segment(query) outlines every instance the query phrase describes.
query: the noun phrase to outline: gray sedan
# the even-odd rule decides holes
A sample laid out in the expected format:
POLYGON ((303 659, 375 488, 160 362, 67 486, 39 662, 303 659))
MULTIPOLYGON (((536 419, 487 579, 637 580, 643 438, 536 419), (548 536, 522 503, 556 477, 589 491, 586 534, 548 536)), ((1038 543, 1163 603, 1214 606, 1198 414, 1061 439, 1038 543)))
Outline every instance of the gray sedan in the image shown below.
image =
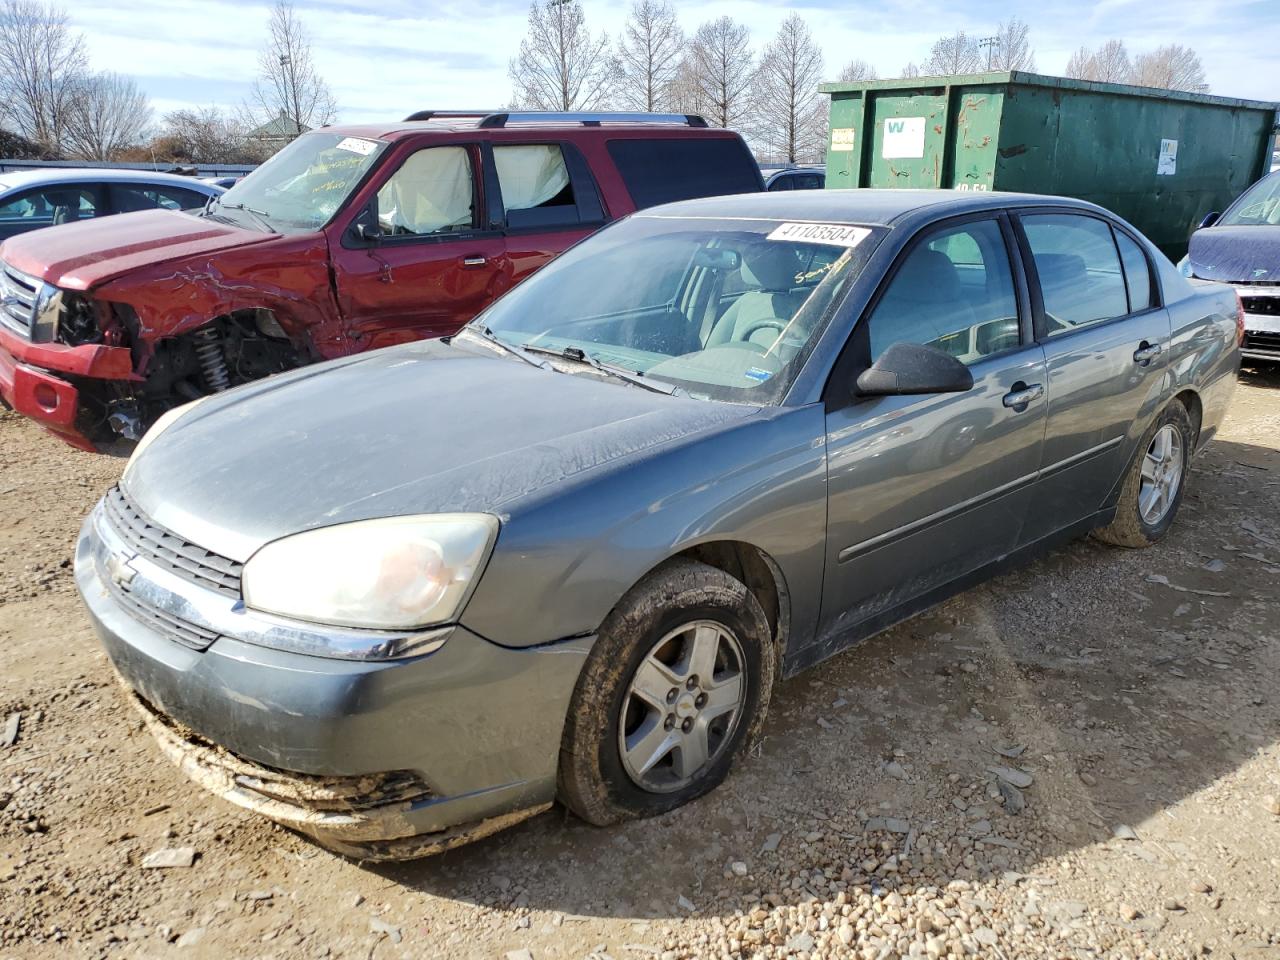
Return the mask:
POLYGON ((433 853, 508 825, 559 800, 594 825, 662 813, 714 789, 761 726, 774 684, 1053 543, 1087 533, 1133 548, 1161 540, 1179 510, 1191 455, 1215 433, 1230 400, 1239 361, 1237 302, 1228 287, 1190 283, 1133 228, 1093 205, 1048 197, 901 191, 813 192, 706 199, 652 209, 601 231, 510 292, 455 337, 390 348, 280 375, 171 411, 144 437, 123 477, 86 521, 76 554, 76 578, 96 628, 133 701, 166 752, 199 784, 355 857, 391 859, 433 853))

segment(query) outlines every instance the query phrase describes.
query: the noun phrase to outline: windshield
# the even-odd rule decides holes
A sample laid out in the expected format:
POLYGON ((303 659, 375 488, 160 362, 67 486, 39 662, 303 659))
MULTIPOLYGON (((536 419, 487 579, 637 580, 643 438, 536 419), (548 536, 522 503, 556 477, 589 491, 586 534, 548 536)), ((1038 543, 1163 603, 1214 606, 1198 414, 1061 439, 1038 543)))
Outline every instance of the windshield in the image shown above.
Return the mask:
POLYGON ((1220 225, 1280 225, 1280 175, 1270 175, 1261 180, 1244 193, 1219 221, 1220 225))
POLYGON ((639 215, 607 228, 564 254, 490 307, 472 323, 510 345, 576 353, 703 398, 758 404, 779 403, 830 317, 831 309, 859 272, 884 232, 882 228, 745 220, 716 220, 639 215))
POLYGON ((321 228, 332 218, 386 146, 385 142, 331 133, 318 132, 303 135, 282 149, 223 194, 216 204, 217 212, 246 212, 264 221, 278 232, 305 232, 321 228))

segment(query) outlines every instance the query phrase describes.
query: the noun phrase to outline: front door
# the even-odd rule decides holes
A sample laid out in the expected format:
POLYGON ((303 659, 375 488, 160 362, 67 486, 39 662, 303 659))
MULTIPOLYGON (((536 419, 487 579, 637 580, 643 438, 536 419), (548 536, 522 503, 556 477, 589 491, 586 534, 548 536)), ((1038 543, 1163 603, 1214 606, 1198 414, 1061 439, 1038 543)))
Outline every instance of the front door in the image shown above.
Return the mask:
POLYGON ((1147 256, 1132 238, 1100 217, 1077 213, 1026 213, 1019 217, 1038 282, 1042 307, 1036 324, 1046 354, 1049 400, 1042 472, 1028 524, 1028 538, 1037 539, 1092 515, 1101 508, 1117 482, 1145 424, 1163 400, 1162 383, 1170 348, 1171 330, 1167 311, 1158 303, 1147 256))
POLYGON ((818 657, 841 647, 853 633, 866 632, 899 619, 905 606, 1013 550, 1021 541, 1022 528, 1040 458, 1045 425, 1045 368, 1042 348, 1033 341, 1026 297, 1015 283, 1008 224, 994 217, 936 228, 918 240, 902 256, 881 296, 855 329, 850 348, 864 350, 863 368, 896 342, 927 343, 947 351, 970 367, 975 386, 964 393, 855 399, 842 406, 828 403, 827 428, 828 488, 828 536, 819 643, 827 646, 818 657))
POLYGON ((355 350, 367 350, 406 341, 452 334, 509 285, 502 233, 484 222, 477 170, 480 152, 471 145, 443 145, 414 150, 388 166, 394 170, 378 189, 370 208, 355 221, 366 225, 364 238, 348 229, 333 250, 339 305, 355 350))

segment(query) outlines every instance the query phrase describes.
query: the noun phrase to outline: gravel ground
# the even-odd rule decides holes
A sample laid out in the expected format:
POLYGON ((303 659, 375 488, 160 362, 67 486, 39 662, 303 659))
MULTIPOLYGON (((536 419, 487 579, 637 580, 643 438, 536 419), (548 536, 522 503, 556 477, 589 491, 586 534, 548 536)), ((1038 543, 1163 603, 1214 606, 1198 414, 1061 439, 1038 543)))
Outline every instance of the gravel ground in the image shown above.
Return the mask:
POLYGON ((68 566, 80 519, 117 476, 122 462, 74 452, 13 415, 0 414, 0 957, 550 958, 631 960, 704 958, 1193 957, 1280 958, 1280 453, 1280 371, 1246 371, 1227 426, 1196 465, 1181 517, 1165 544, 1139 553, 1081 540, 915 619, 781 686, 763 739, 718 792, 666 817, 600 831, 553 811, 494 838, 423 862, 362 867, 198 791, 161 757, 120 695, 77 602, 68 566), (187 866, 148 866, 158 850, 187 866), (14 744, 4 745, 14 714, 19 726, 14 744))

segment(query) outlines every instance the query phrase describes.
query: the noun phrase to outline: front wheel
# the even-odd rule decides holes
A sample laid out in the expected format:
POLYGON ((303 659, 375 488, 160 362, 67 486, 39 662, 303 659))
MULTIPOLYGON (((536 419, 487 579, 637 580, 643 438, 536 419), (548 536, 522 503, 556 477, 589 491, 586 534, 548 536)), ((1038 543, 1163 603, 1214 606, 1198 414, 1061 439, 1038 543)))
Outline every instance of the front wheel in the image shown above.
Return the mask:
POLYGON ((559 779, 560 799, 581 818, 598 826, 663 813, 706 793, 723 781, 734 761, 762 725, 775 670, 770 627, 760 604, 742 583, 722 570, 684 558, 666 565, 630 593, 606 619, 577 684, 562 740, 559 779))
POLYGON ((1098 538, 1117 545, 1136 548, 1150 546, 1164 538, 1176 516, 1184 493, 1194 440, 1194 430, 1187 409, 1176 400, 1168 406, 1140 441, 1138 456, 1130 466, 1119 497, 1116 514, 1112 522, 1094 533, 1098 538))

